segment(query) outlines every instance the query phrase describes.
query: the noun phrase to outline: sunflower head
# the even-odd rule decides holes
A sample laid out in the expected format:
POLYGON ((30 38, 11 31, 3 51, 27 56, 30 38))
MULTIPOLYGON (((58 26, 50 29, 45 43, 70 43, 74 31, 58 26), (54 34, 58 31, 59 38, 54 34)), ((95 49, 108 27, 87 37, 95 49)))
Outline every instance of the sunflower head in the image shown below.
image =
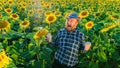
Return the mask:
POLYGON ((49 25, 50 24, 56 21, 56 16, 53 14, 51 14, 46 17, 46 21, 49 25))
POLYGON ((25 28, 27 28, 30 24, 30 22, 28 21, 22 21, 24 22, 20 23, 20 27, 24 29, 25 28))
POLYGON ((55 12, 56 17, 57 16, 61 16, 61 12, 55 12))
POLYGON ((94 25, 95 24, 91 21, 85 24, 86 29, 91 29, 94 25))
POLYGON ((12 10, 8 8, 9 9, 5 9, 5 12, 9 14, 13 13, 12 12, 12 10))
POLYGON ((90 13, 86 11, 82 11, 79 15, 80 18, 86 18, 89 14, 90 13))
POLYGON ((8 2, 7 0, 8 4, 13 5, 14 1, 13 3, 13 0, 8 0, 8 2))
POLYGON ((0 13, 0 18, 2 18, 2 13, 0 13))
POLYGON ((10 7, 9 6, 5 6, 5 9, 10 9, 10 7))
POLYGON ((17 14, 12 14, 9 16, 15 20, 17 20, 19 17, 19 15, 17 14))
POLYGON ((47 4, 46 8, 49 9, 52 7, 48 5, 47 4))
POLYGON ((30 11, 28 11, 28 15, 30 15, 34 14, 34 11, 32 10, 30 11))
POLYGON ((48 34, 49 31, 46 29, 42 29, 38 31, 37 31, 34 36, 34 39, 39 39, 48 34))
POLYGON ((0 12, 2 9, 2 7, 0 7, 0 12))
POLYGON ((102 33, 104 33, 108 31, 110 29, 108 28, 103 28, 103 29, 99 31, 102 33))
POLYGON ((9 31, 10 27, 10 23, 6 20, 1 20, 0 23, 0 30, 4 30, 9 31))
POLYGON ((113 20, 118 19, 120 17, 117 15, 112 15, 111 18, 113 20))
POLYGON ((0 66, 2 68, 6 65, 8 65, 10 62, 11 61, 13 60, 6 55, 4 50, 3 49, 0 53, 0 63, 2 63, 0 66))
POLYGON ((59 6, 55 6, 55 10, 59 10, 59 6))
POLYGON ((43 14, 46 16, 50 15, 52 12, 51 11, 47 11, 43 14))
POLYGON ((102 14, 99 12, 94 14, 95 17, 98 17, 102 14))

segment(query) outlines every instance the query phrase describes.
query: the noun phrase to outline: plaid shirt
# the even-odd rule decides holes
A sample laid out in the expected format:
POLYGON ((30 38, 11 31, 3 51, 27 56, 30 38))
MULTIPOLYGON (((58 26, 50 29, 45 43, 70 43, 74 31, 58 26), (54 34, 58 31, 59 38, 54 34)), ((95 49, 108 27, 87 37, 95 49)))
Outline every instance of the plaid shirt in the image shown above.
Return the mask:
POLYGON ((64 28, 62 29, 58 32, 57 37, 51 42, 51 46, 52 45, 57 47, 57 51, 55 53, 55 59, 56 59, 62 64, 64 64, 71 67, 77 64, 78 62, 78 52, 80 52, 80 50, 84 50, 84 44, 83 46, 84 42, 83 39, 84 41, 84 34, 77 28, 74 30, 70 32, 69 32, 64 28))

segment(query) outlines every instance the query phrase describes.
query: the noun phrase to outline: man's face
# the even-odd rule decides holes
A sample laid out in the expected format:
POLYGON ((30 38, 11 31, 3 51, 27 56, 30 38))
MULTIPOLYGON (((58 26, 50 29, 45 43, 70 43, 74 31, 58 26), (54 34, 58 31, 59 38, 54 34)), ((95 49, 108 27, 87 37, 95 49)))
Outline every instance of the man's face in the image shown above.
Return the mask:
POLYGON ((66 20, 66 29, 69 31, 71 31, 75 29, 78 24, 78 20, 74 18, 70 18, 66 20))

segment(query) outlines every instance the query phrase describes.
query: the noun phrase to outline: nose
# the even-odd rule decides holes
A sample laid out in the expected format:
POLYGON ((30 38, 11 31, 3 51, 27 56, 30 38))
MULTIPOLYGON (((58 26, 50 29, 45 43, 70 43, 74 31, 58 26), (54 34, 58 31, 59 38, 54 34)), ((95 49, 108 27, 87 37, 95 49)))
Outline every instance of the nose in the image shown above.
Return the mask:
POLYGON ((69 21, 66 23, 69 25, 72 23, 69 21))

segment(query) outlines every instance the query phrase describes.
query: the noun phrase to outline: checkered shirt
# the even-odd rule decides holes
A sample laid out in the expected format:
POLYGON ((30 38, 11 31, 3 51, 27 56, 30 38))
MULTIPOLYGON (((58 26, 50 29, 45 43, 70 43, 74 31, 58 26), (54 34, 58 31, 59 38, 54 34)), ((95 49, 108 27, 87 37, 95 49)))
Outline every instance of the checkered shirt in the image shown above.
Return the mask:
POLYGON ((52 45, 57 47, 57 51, 55 53, 55 59, 56 59, 62 64, 64 64, 71 67, 77 64, 78 62, 78 52, 79 54, 80 50, 84 50, 84 34, 77 28, 72 31, 69 32, 65 29, 67 28, 64 28, 59 31, 58 32, 57 37, 51 42, 51 46, 52 45))

